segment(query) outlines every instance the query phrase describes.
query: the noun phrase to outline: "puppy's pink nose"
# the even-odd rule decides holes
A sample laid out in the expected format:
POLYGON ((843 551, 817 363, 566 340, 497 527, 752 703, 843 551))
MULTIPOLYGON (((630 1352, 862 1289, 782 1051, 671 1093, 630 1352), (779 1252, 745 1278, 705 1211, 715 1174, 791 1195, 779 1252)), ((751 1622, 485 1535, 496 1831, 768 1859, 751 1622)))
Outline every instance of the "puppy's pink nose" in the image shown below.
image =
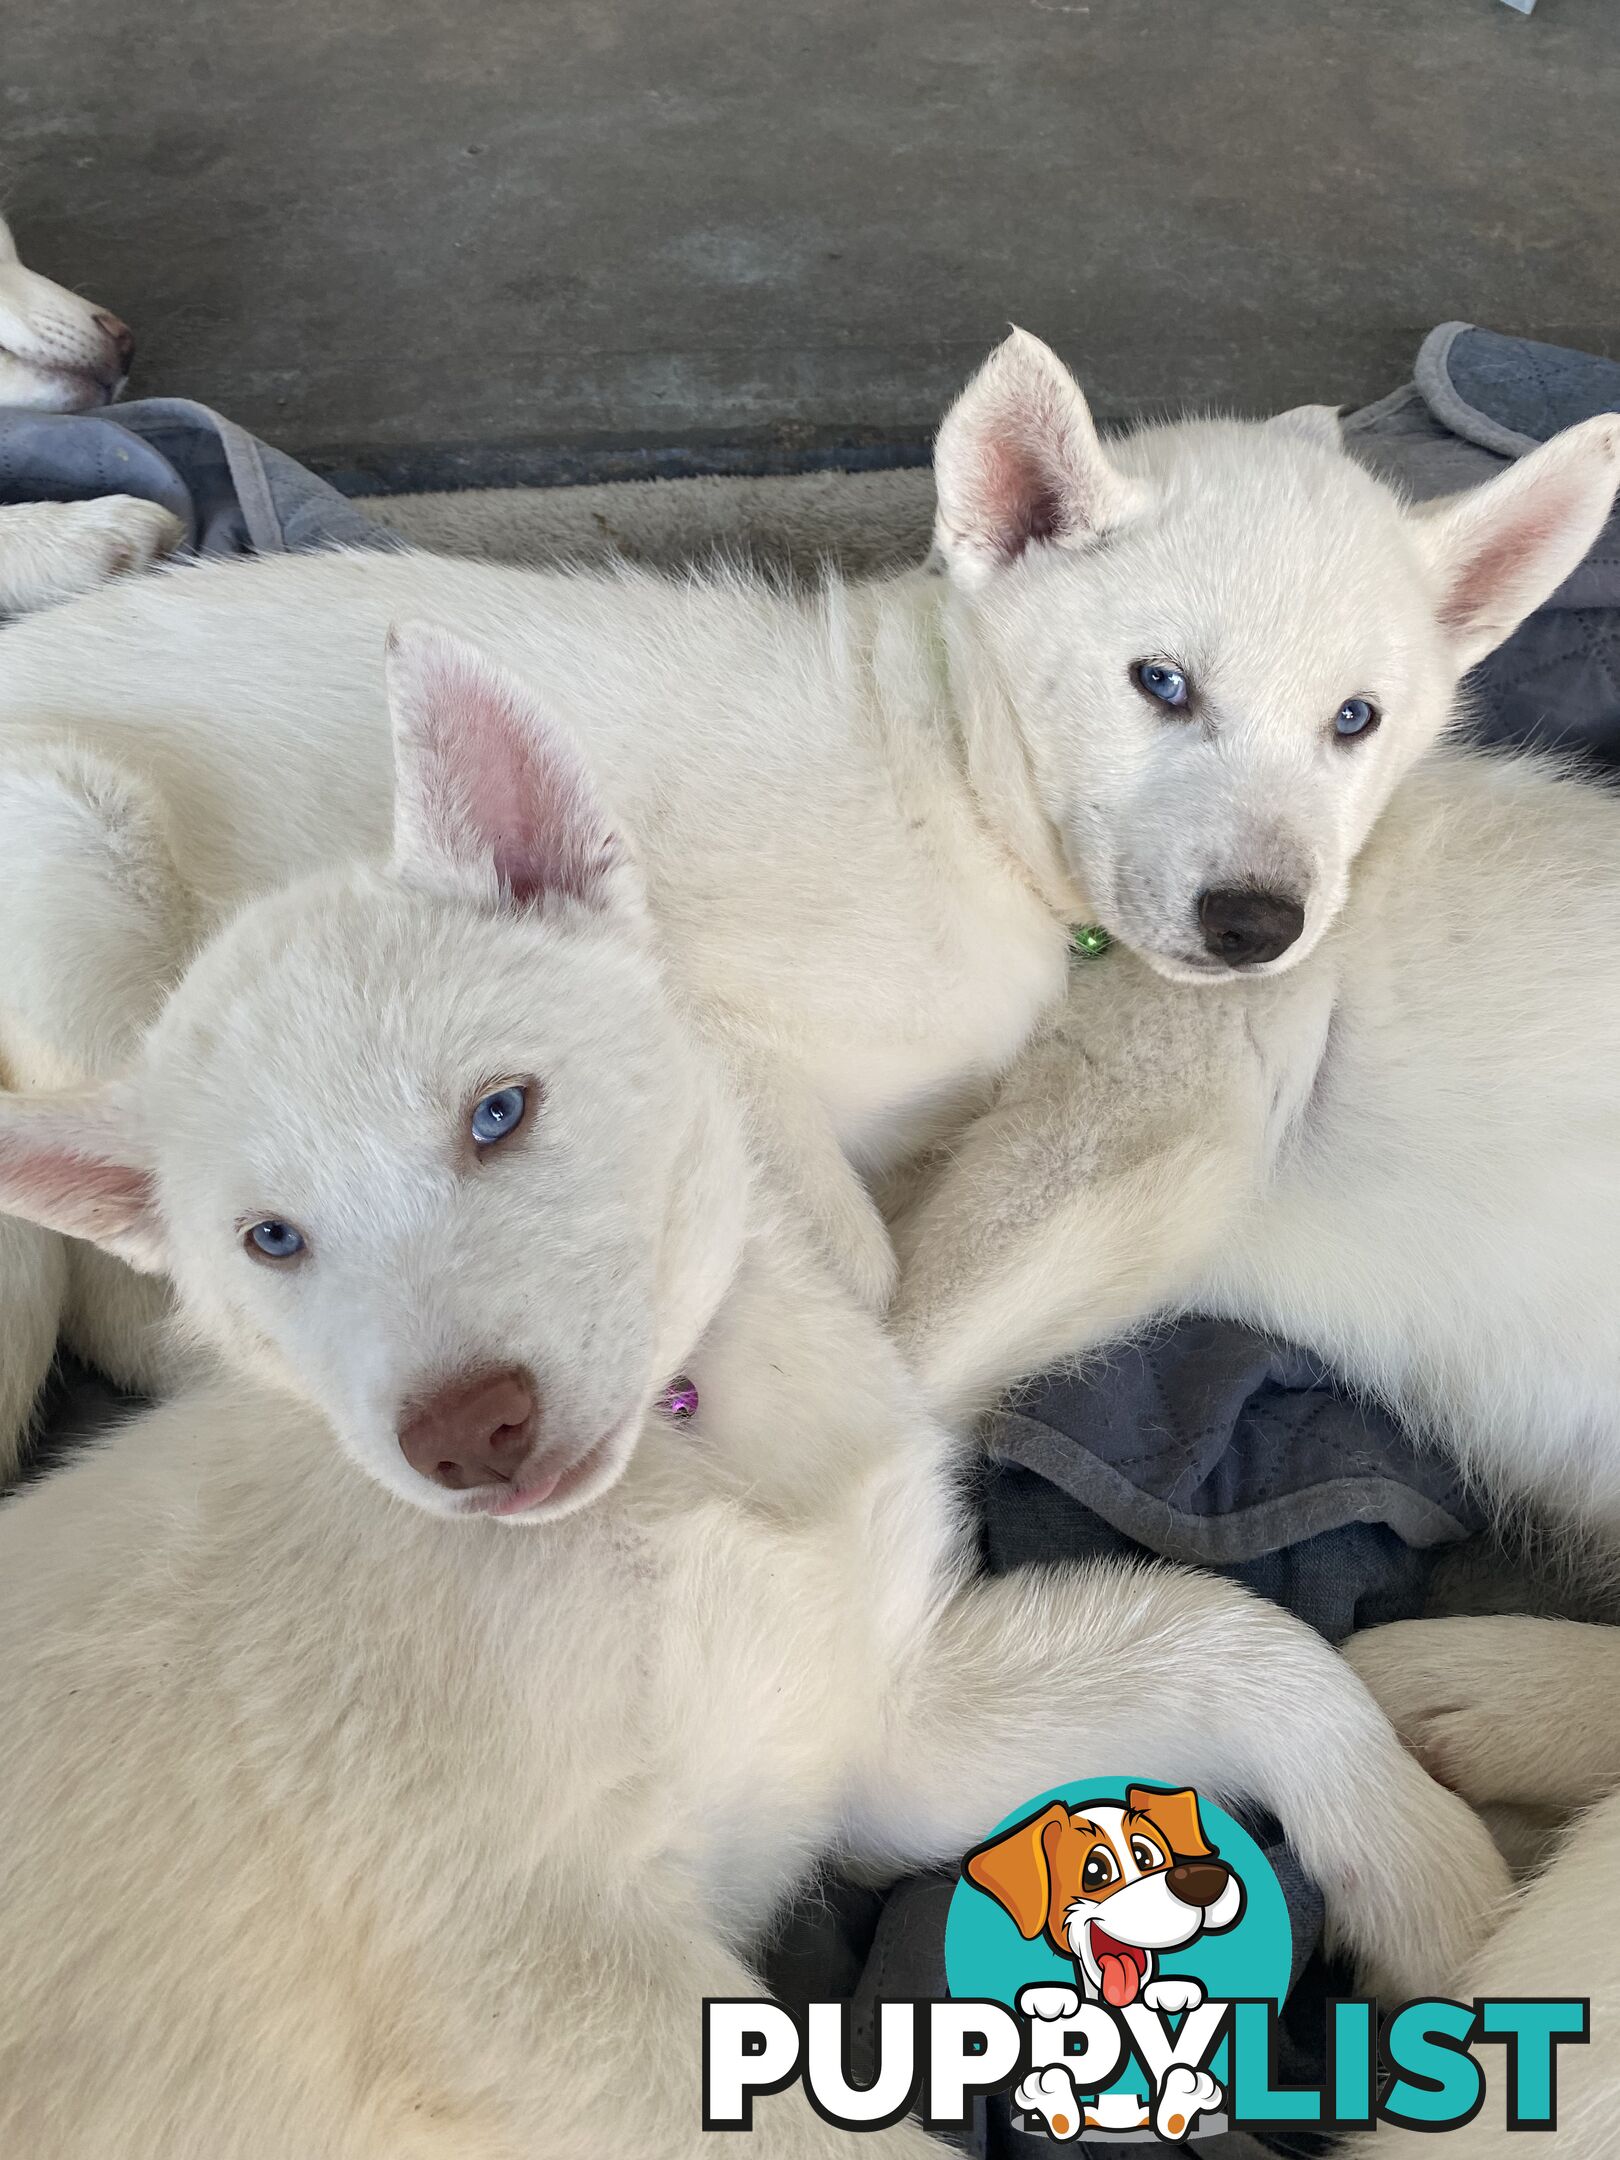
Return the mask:
POLYGON ((135 351, 135 338, 128 325, 111 313, 96 313, 94 319, 109 341, 116 355, 119 374, 128 375, 135 351))
POLYGON ((399 1446, 408 1463, 424 1477, 451 1491, 511 1483, 533 1447, 537 1422, 537 1388, 532 1376, 520 1367, 501 1372, 459 1375, 437 1388, 427 1400, 414 1407, 398 1431, 399 1446))

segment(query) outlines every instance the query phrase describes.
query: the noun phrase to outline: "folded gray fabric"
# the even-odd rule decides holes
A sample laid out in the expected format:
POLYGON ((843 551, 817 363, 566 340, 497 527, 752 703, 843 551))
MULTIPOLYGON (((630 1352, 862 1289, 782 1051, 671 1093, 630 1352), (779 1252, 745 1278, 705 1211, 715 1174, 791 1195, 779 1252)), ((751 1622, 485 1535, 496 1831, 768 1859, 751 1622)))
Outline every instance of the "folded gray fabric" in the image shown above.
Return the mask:
POLYGON ((91 415, 51 415, 0 408, 0 503, 81 500, 118 492, 157 502, 181 519, 194 552, 210 556, 268 553, 335 545, 393 545, 393 538, 355 510, 327 483, 204 405, 186 399, 149 399, 91 415))
POLYGON ((1417 1547, 1451 1541, 1477 1527, 1477 1514, 1453 1465, 1441 1455, 1392 1455, 1390 1423, 1377 1411, 1331 1395, 1332 1379, 1320 1362, 1224 1322, 1194 1319, 1106 1354, 1105 1369, 1080 1377, 1061 1373, 988 1423, 992 1454, 1052 1481, 1150 1550, 1193 1565, 1238 1565, 1343 1521, 1384 1524, 1417 1547), (1052 1439, 1088 1414, 1089 1461, 1079 1466, 1066 1462, 1052 1439), (1316 1493, 1318 1514, 1301 1514, 1300 1494, 1316 1493))

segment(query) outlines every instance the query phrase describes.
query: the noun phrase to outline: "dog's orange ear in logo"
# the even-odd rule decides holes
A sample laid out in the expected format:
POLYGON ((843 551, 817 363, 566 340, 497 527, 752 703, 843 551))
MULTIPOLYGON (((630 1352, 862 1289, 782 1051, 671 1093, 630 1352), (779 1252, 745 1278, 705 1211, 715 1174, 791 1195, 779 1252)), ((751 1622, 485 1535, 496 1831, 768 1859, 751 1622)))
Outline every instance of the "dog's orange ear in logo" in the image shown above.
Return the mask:
POLYGON ((1163 1833, 1173 1857, 1178 1860, 1204 1858, 1215 1852, 1203 1833, 1196 1792, 1190 1789, 1165 1792, 1131 1785, 1126 1792, 1126 1807, 1149 1818, 1163 1833))
POLYGON ((968 1879, 1008 1911, 1025 1940, 1035 1940, 1047 1927, 1052 1895, 1051 1854, 1056 1841, 1068 1826, 1068 1809, 1055 1802, 1045 1810, 968 1855, 963 1869, 968 1879))

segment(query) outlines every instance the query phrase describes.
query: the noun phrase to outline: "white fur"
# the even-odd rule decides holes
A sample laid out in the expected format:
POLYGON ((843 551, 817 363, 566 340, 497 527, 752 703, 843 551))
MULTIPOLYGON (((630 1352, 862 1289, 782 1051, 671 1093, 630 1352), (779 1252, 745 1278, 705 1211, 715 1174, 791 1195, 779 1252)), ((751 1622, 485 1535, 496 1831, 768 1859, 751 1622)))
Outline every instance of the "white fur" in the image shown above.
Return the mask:
POLYGON ((1544 762, 1434 753, 1404 782, 1361 855, 1344 915, 1316 952, 1286 977, 1190 998, 1119 952, 1079 967, 1066 1011, 897 1222, 904 1276, 893 1319, 939 1408, 955 1416, 1050 1360, 1101 1343, 1155 1310, 1210 1309, 1320 1349, 1349 1377, 1449 1445, 1500 1500, 1525 1498, 1620 1527, 1620 1337, 1612 1322, 1620 1279, 1620 806, 1608 790, 1564 777, 1544 762))
POLYGON ((131 496, 111 495, 78 502, 39 502, 0 506, 0 615, 20 614, 96 588, 111 579, 147 568, 173 553, 185 537, 180 521, 164 507, 131 496))
MULTIPOLYGON (((940 549, 952 571, 793 595, 727 575, 678 585, 640 576, 550 576, 408 555, 295 558, 139 580, 14 627, 0 641, 0 818, 15 759, 30 771, 63 740, 148 792, 199 929, 289 876, 384 844, 389 779, 376 658, 390 622, 423 613, 464 631, 530 687, 542 712, 576 736, 645 876, 670 965, 748 1094, 758 1138, 851 1283, 878 1305, 893 1281, 890 1244, 851 1166, 879 1172, 961 1117, 1062 995, 1067 922, 1100 917, 1172 975, 1198 973, 1196 901, 1205 883, 1296 874, 1309 919, 1288 967, 1327 929, 1354 853, 1396 782, 1443 726, 1462 658, 1452 621, 1482 582, 1450 542, 1450 513, 1411 514, 1310 427, 1209 423, 1152 431, 1105 452, 1069 376, 1037 341, 1018 336, 972 384, 940 433, 940 549), (1129 680, 1136 658, 1177 653, 1202 685, 1199 725, 1165 717, 1129 680), (1366 690, 1391 717, 1349 751, 1332 737, 1335 707, 1366 690)), ((1470 525, 1503 541, 1507 570, 1483 581, 1496 613, 1531 604, 1584 550, 1613 486, 1608 439, 1596 425, 1563 438, 1466 506, 1470 525)), ((18 936, 0 879, 0 1068, 15 1086, 57 1078, 61 1057, 48 1019, 72 952, 100 943, 123 1009, 155 989, 125 949, 112 867, 94 907, 18 936)), ((6 1291, 39 1340, 51 1290, 42 1262, 6 1291)), ((150 1307, 129 1305, 103 1334, 150 1342, 150 1307)), ((142 1356, 113 1364, 117 1377, 161 1384, 162 1364, 142 1356)), ((57 866, 45 839, 28 880, 48 886, 57 866)))
MULTIPOLYGON (((1562 2160, 1605 2160, 1614 2151, 1620 2111, 1620 2065, 1614 2043, 1620 2012, 1620 1629, 1514 1616, 1394 1624, 1362 1635, 1351 1647, 1350 1657, 1417 1754, 1471 1803, 1583 1808, 1548 1867, 1521 1888, 1489 1941, 1458 1977, 1457 1997, 1589 1997, 1591 2039, 1559 2050, 1556 2149, 1562 2160)), ((1455 2141, 1466 2160, 1513 2160, 1526 2138, 1506 2127, 1500 2100, 1487 2099, 1485 2111, 1455 2141)), ((1421 2133, 1384 2129, 1366 2149, 1381 2160, 1414 2160, 1431 2148, 1421 2133)))
MULTIPOLYGON (((239 1372, 156 1409, 0 1512, 0 1810, 10 1841, 0 1920, 0 2149, 46 2160, 492 2160, 699 2159, 699 1998, 757 1989, 745 1959, 786 1892, 823 1853, 882 1869, 953 1857, 1035 1791, 1113 1764, 1270 1806, 1325 1889, 1333 1935, 1396 1995, 1434 1987, 1472 1947, 1502 1878, 1477 1820, 1415 1766, 1342 1661, 1296 1621, 1212 1579, 1119 1567, 972 1581, 950 1437, 928 1419, 898 1354, 779 1207, 715 1061, 661 978, 634 870, 601 841, 601 806, 558 738, 518 770, 519 811, 446 762, 403 715, 395 867, 327 876, 251 907, 197 959, 122 1083, 0 1104, 3 1175, 36 1212, 173 1267, 189 1318, 239 1372), (413 1358, 522 1356, 583 1434, 633 1408, 627 1443, 584 1505, 497 1522, 383 1476, 355 1404, 410 1389, 413 1358), (490 1075, 517 1071, 536 1085, 531 1125, 470 1160, 466 1108, 490 1075), (301 1221, 309 1250, 285 1268, 249 1256, 242 1218, 272 1207, 301 1221), (696 1379, 699 1415, 673 1427, 650 1404, 674 1368, 696 1379)), ((791 2094, 761 2103, 755 2149, 796 2160, 844 2151, 846 2140, 791 2094)), ((939 2149, 906 2123, 868 2141, 892 2157, 939 2149)))

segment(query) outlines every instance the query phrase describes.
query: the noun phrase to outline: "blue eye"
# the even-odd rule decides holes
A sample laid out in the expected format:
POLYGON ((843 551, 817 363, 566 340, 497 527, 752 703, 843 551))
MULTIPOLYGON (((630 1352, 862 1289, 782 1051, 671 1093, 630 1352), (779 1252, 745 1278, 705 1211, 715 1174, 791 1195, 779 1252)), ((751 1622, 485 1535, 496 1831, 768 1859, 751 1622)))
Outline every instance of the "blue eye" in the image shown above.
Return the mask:
POLYGON ((1169 664, 1155 661, 1142 661, 1132 668, 1133 680, 1146 694, 1171 707, 1182 707, 1189 701, 1190 689, 1185 673, 1169 664))
POLYGON ((277 1219, 267 1219, 251 1226, 246 1234, 247 1242, 262 1257, 275 1261, 292 1259, 306 1250, 304 1236, 293 1225, 277 1219))
POLYGON ((512 1084, 491 1092, 476 1103, 471 1113, 470 1128, 475 1143, 482 1149, 504 1138, 520 1125, 526 1110, 527 1092, 524 1087, 512 1084))
POLYGON ((1345 700, 1335 716, 1335 729, 1340 738, 1352 738, 1372 731, 1378 724, 1381 717, 1377 708, 1366 698, 1358 696, 1345 700))

